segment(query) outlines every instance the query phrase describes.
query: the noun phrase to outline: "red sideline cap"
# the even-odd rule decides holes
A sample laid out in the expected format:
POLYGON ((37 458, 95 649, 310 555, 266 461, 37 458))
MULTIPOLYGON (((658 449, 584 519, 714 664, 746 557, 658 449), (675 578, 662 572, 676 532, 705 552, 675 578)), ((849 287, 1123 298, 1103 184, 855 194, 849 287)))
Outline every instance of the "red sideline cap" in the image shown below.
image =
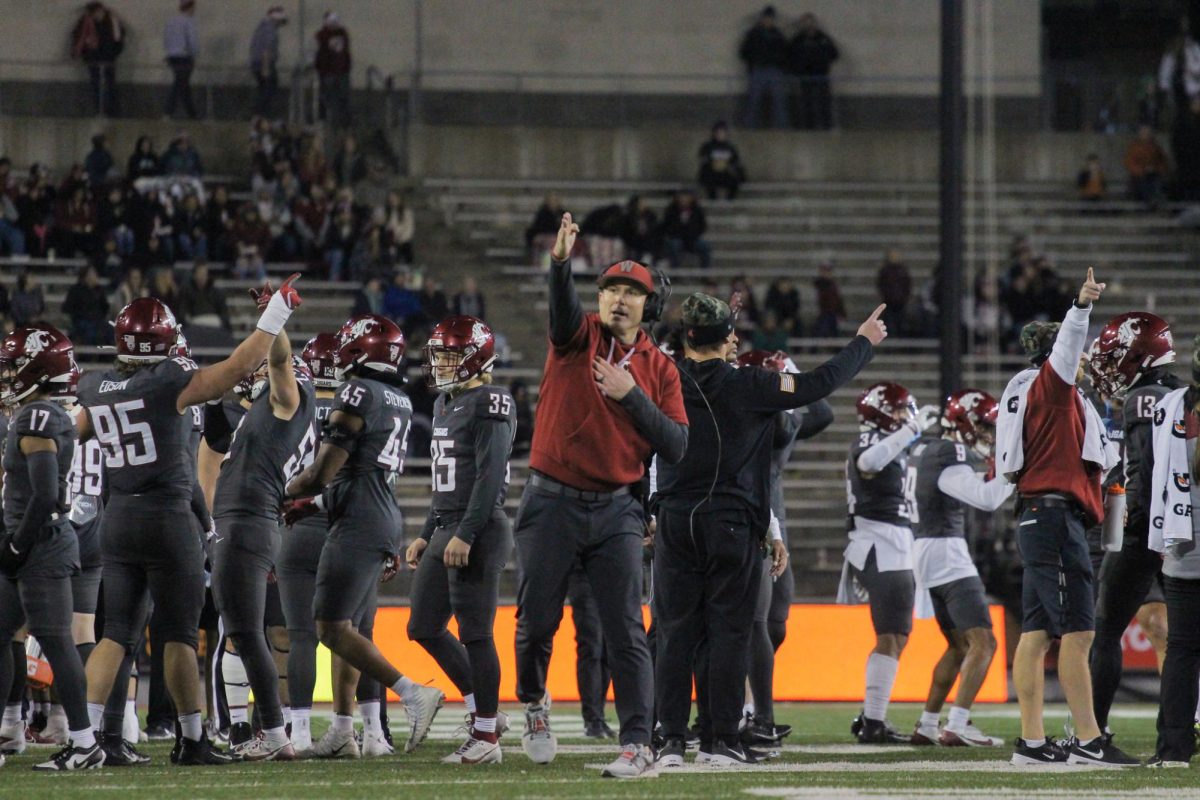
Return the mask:
POLYGON ((650 295, 655 291, 653 278, 647 267, 633 260, 623 260, 608 267, 599 277, 598 284, 602 288, 613 282, 625 282, 641 287, 650 295))

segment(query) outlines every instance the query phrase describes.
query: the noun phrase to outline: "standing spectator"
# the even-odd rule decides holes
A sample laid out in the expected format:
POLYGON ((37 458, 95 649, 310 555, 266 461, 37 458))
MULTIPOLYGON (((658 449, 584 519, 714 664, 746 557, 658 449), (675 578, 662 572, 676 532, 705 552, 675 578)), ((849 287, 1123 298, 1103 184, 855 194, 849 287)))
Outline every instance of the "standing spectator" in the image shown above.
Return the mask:
POLYGON ((710 140, 703 144, 699 152, 699 158, 701 163, 698 182, 705 190, 710 200, 720 197, 731 200, 736 196, 739 186, 746 178, 737 150, 729 140, 728 127, 724 121, 718 121, 713 125, 710 140))
POLYGON ((1097 155, 1093 153, 1088 155, 1084 166, 1078 174, 1076 184, 1080 199, 1089 202, 1100 202, 1106 199, 1107 193, 1107 185, 1104 173, 1097 155))
POLYGON ((211 274, 208 264, 203 261, 198 261, 193 267, 189 281, 181 290, 179 298, 180 321, 194 325, 231 330, 231 325, 224 292, 215 285, 215 277, 211 274))
POLYGON ((799 19, 797 31, 789 43, 789 67, 799 82, 799 103, 797 117, 797 128, 827 130, 832 127, 832 99, 829 73, 832 63, 838 59, 840 53, 835 43, 819 26, 813 13, 805 13, 799 19))
POLYGON ((449 314, 449 304, 446 296, 439 285, 433 278, 425 277, 423 281, 420 296, 421 307, 426 319, 435 322, 445 319, 449 314))
POLYGON ((833 264, 827 260, 818 266, 818 277, 814 279, 813 283, 817 298, 818 315, 812 333, 814 337, 829 338, 838 336, 840 324, 847 316, 844 302, 837 282, 833 275, 833 264))
POLYGON ((373 274, 368 278, 356 293, 351 316, 357 316, 363 314, 384 314, 384 299, 385 293, 382 278, 373 274))
POLYGON ((342 146, 335 157, 333 167, 334 175, 339 187, 353 187, 367 176, 367 167, 365 159, 358 147, 357 140, 353 135, 347 134, 343 140, 342 146))
POLYGON ((662 230, 671 266, 675 269, 679 266, 683 252, 697 254, 701 268, 707 269, 711 263, 711 247, 703 237, 706 230, 706 219, 703 211, 699 206, 695 194, 688 190, 680 190, 665 211, 662 230))
POLYGON ((739 58, 746 63, 748 71, 748 93, 745 112, 745 123, 747 127, 757 127, 758 113, 764 97, 768 96, 771 106, 770 118, 772 127, 782 128, 787 126, 787 117, 784 70, 787 64, 787 41, 778 27, 775 7, 768 5, 761 12, 755 25, 746 33, 739 50, 739 58))
MULTIPOLYGON (((388 193, 384 210, 384 243, 393 264, 397 260, 407 264, 412 264, 414 260, 413 241, 415 233, 415 223, 413 213, 400 192, 393 190, 388 193)), ((441 316, 434 319, 440 320, 441 316)))
POLYGON ((314 185, 308 195, 298 194, 292 207, 294 226, 302 250, 306 258, 315 254, 324 238, 329 224, 329 207, 323 187, 314 185))
POLYGON ((28 268, 24 268, 18 275, 14 285, 14 289, 11 300, 11 315, 14 327, 24 327, 41 320, 46 308, 44 294, 42 288, 28 268))
POLYGON ((103 3, 94 1, 87 3, 72 35, 72 57, 80 59, 87 65, 96 114, 114 118, 119 113, 115 77, 115 61, 124 48, 124 33, 117 15, 103 3))
POLYGON ((141 178, 161 176, 162 168, 151 137, 143 135, 137 139, 134 150, 131 154, 127 162, 126 178, 131 184, 141 178))
POLYGON ((188 193, 183 199, 174 217, 173 226, 176 239, 176 250, 182 259, 202 261, 208 258, 208 250, 205 223, 205 211, 200 205, 198 197, 192 193, 188 193))
POLYGON ((321 104, 330 127, 336 130, 347 128, 350 124, 350 110, 349 106, 351 59, 349 36, 336 13, 328 10, 325 15, 323 24, 316 34, 317 48, 315 68, 319 78, 321 104))
POLYGON ((208 258, 218 261, 230 261, 233 256, 233 232, 236 221, 236 212, 229 199, 227 186, 217 185, 205 206, 204 227, 208 258))
POLYGON ((907 321, 907 307, 912 291, 912 281, 908 268, 900 259, 898 252, 893 249, 888 250, 877 277, 877 287, 881 300, 887 307, 883 313, 883 320, 889 331, 898 336, 904 335, 907 321))
POLYGON ((332 219, 330 224, 326 226, 322 249, 323 257, 328 269, 328 279, 333 282, 342 280, 346 265, 358 243, 358 230, 352 208, 345 205, 339 205, 331 213, 332 219))
POLYGON ((235 223, 233 231, 233 240, 236 252, 234 275, 239 279, 251 278, 258 281, 266 280, 265 260, 271 245, 271 231, 267 223, 262 219, 257 204, 248 202, 243 207, 235 223))
POLYGON ((478 286, 477 280, 471 276, 464 277, 461 291, 455 294, 453 298, 453 309, 455 315, 472 316, 486 321, 486 305, 484 297, 478 286))
POLYGON ((114 318, 131 302, 135 299, 151 296, 149 287, 144 278, 144 274, 140 268, 134 266, 128 268, 120 282, 111 295, 109 307, 109 317, 114 318))
POLYGON ((198 51, 198 38, 194 20, 195 0, 179 0, 179 13, 168 20, 164 29, 163 43, 166 59, 173 73, 173 81, 164 113, 168 116, 174 115, 177 104, 182 103, 184 110, 191 119, 197 118, 191 91, 190 81, 198 51))
POLYGON ((94 191, 101 191, 115 175, 115 161, 107 146, 107 136, 102 133, 93 136, 91 140, 92 149, 86 157, 83 165, 90 185, 94 191))
POLYGON ((773 282, 769 288, 764 303, 764 309, 769 314, 773 313, 778 320, 780 325, 789 336, 803 336, 803 326, 800 314, 801 310, 801 299, 798 289, 789 277, 781 277, 773 282))
POLYGON ((172 176, 190 176, 198 179, 203 176, 203 165, 199 154, 186 131, 180 131, 171 143, 162 158, 162 168, 165 175, 172 176))
MULTIPOLYGON (((20 218, 17 206, 9 192, 4 191, 4 186, 0 182, 0 248, 5 249, 9 255, 24 255, 26 251, 25 236, 19 224, 20 218)), ((0 159, 1 162, 7 163, 7 159, 0 159)))
POLYGON ((89 265, 80 269, 78 280, 68 291, 62 306, 62 311, 70 317, 70 337, 75 344, 96 345, 104 344, 107 340, 106 333, 106 323, 108 308, 108 299, 95 268, 89 265))
POLYGON ((1153 211, 1163 200, 1163 179, 1168 171, 1168 161, 1166 153, 1156 141, 1153 129, 1146 125, 1141 125, 1138 130, 1137 137, 1127 148, 1124 159, 1124 164, 1130 177, 1130 194, 1132 198, 1143 203, 1153 211))
POLYGON ((69 194, 64 193, 64 199, 57 209, 55 216, 55 238, 60 252, 66 257, 74 257, 78 252, 86 256, 91 254, 95 248, 96 226, 96 211, 85 186, 76 183, 69 194))
POLYGON ((270 118, 274 100, 278 90, 277 64, 279 53, 279 28, 287 23, 287 16, 282 6, 277 5, 269 8, 265 16, 256 27, 251 39, 250 48, 250 68, 256 82, 256 92, 252 114, 270 118))
POLYGON ((167 265, 157 269, 152 273, 150 295, 166 304, 177 318, 180 316, 179 291, 173 269, 167 265))
POLYGON ((643 197, 635 195, 630 198, 622 221, 621 236, 625 249, 625 257, 647 264, 653 264, 659 256, 661 248, 661 241, 658 217, 643 197))

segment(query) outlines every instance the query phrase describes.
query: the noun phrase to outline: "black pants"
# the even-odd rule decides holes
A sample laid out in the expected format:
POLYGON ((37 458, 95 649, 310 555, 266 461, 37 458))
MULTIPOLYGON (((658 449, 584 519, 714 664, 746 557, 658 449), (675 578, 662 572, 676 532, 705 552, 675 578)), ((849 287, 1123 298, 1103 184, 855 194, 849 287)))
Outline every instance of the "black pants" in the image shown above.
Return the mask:
POLYGON ((268 70, 262 71, 255 70, 253 74, 256 82, 256 91, 253 110, 254 115, 270 117, 275 98, 278 92, 278 74, 273 64, 268 70))
POLYGON ((760 539, 752 533, 747 511, 719 510, 696 515, 664 509, 659 512, 654 565, 654 606, 657 629, 656 698, 665 737, 684 736, 690 708, 694 657, 700 643, 706 641, 708 709, 715 737, 732 743, 737 741, 747 670, 747 660, 762 569, 760 539))
POLYGON ((1106 553, 1102 562, 1098 580, 1099 588, 1096 610, 1096 631, 1090 659, 1090 669, 1093 687, 1093 703, 1098 725, 1103 729, 1107 726, 1109 713, 1122 676, 1122 657, 1121 638, 1128 625, 1144 602, 1161 568, 1162 559, 1159 554, 1148 549, 1145 544, 1136 540, 1127 540, 1120 551, 1106 553))
POLYGON ((88 67, 89 76, 96 113, 103 116, 112 117, 118 114, 118 106, 115 82, 115 62, 89 62, 88 67))
POLYGON ((174 723, 176 712, 166 684, 164 661, 164 645, 162 625, 162 618, 156 611, 152 611, 149 620, 150 666, 150 678, 148 691, 147 728, 162 726, 170 729, 174 723))
POLYGON ((178 103, 182 103, 184 109, 188 116, 193 119, 198 118, 193 102, 190 84, 190 80, 194 67, 194 59, 186 57, 173 57, 167 59, 173 74, 173 82, 168 98, 165 111, 167 115, 173 114, 178 103))
POLYGON ((606 698, 611 679, 604 643, 601 618, 590 584, 580 565, 572 572, 569 580, 568 589, 575 631, 577 684, 580 696, 581 715, 585 723, 604 722, 606 698))
POLYGON ((797 111, 796 126, 803 129, 829 130, 832 126, 832 101, 830 80, 828 76, 804 76, 799 79, 799 97, 795 107, 797 111))
POLYGON ((1157 724, 1158 734, 1156 754, 1164 760, 1189 762, 1195 747, 1194 712, 1197 704, 1198 684, 1200 677, 1200 580, 1163 577, 1168 619, 1168 635, 1167 650, 1162 671, 1160 707, 1157 724))

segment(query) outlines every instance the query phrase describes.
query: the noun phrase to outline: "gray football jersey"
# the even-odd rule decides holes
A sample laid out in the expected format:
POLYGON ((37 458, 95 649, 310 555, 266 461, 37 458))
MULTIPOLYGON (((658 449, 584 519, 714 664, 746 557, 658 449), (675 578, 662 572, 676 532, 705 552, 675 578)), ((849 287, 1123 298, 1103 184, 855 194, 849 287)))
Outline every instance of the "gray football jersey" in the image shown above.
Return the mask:
POLYGON ((82 526, 96 517, 101 509, 105 475, 103 450, 98 440, 92 438, 77 444, 68 476, 67 503, 70 508, 70 520, 78 526, 82 526))
POLYGON ((195 477, 195 461, 191 445, 193 412, 177 413, 177 399, 197 369, 196 364, 188 358, 174 357, 144 367, 125 377, 115 370, 88 372, 81 377, 78 389, 78 400, 86 409, 97 438, 104 449, 109 492, 118 496, 141 495, 163 498, 191 499, 195 477))
POLYGON ((299 405, 290 420, 279 419, 272 411, 269 393, 264 390, 241 420, 232 437, 229 450, 222 464, 214 495, 214 518, 241 515, 252 515, 277 520, 283 500, 286 483, 300 471, 300 464, 306 456, 311 460, 318 436, 315 426, 315 390, 309 378, 298 376, 299 405))
POLYGON ((325 502, 331 521, 330 538, 350 547, 393 552, 400 532, 400 517, 393 493, 393 483, 403 469, 413 405, 408 397, 398 389, 373 379, 355 378, 343 385, 336 395, 331 412, 342 412, 360 417, 365 424, 354 442, 348 459, 335 476, 326 492, 325 502))
MULTIPOLYGON (((333 398, 314 397, 315 413, 313 422, 314 430, 314 446, 306 455, 302 456, 297 466, 295 474, 298 474, 313 463, 320 441, 320 431, 328 420, 334 402, 333 398)), ((322 511, 300 521, 295 527, 317 528, 324 532, 329 528, 329 516, 327 511, 322 511)), ((287 477, 289 483, 294 475, 287 477)))
POLYGON ((70 470, 76 443, 76 429, 72 419, 63 408, 52 402, 41 400, 24 405, 17 410, 8 428, 3 455, 5 478, 3 490, 4 519, 7 531, 14 531, 23 517, 32 493, 26 456, 20 451, 19 440, 27 436, 53 440, 57 446, 59 513, 67 510, 67 476, 70 470))
MULTIPOLYGON (((910 526, 910 504, 906 497, 905 486, 907 467, 907 454, 903 452, 870 479, 864 478, 857 467, 857 460, 861 453, 880 441, 883 436, 877 431, 864 431, 859 433, 851 447, 846 466, 846 472, 849 515, 905 527, 910 526)), ((853 518, 847 524, 853 526, 853 518)))
POLYGON ((940 437, 924 436, 911 449, 907 480, 915 485, 915 506, 911 519, 915 538, 936 538, 965 537, 965 508, 962 502, 942 492, 937 483, 946 468, 961 464, 973 466, 970 454, 965 446, 940 437))
POLYGON ((452 398, 445 394, 440 395, 435 402, 431 445, 433 490, 432 508, 435 512, 468 511, 481 518, 475 522, 485 522, 494 508, 503 506, 509 482, 508 460, 516 427, 515 406, 508 390, 502 387, 487 385, 471 389, 452 398), (495 485, 498 490, 494 497, 486 498, 481 508, 470 508, 472 496, 480 480, 495 485), (485 460, 490 453, 492 457, 490 465, 485 460))

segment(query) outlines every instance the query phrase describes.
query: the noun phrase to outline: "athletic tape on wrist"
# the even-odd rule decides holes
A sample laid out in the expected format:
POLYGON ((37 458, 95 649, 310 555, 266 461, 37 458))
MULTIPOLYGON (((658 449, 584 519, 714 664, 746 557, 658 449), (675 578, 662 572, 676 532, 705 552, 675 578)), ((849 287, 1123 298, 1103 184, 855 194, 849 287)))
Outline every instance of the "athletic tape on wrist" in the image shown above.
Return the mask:
POLYGON ((257 328, 273 336, 278 334, 282 329, 293 312, 284 299, 282 292, 276 292, 272 296, 266 308, 263 312, 257 324, 257 328))

